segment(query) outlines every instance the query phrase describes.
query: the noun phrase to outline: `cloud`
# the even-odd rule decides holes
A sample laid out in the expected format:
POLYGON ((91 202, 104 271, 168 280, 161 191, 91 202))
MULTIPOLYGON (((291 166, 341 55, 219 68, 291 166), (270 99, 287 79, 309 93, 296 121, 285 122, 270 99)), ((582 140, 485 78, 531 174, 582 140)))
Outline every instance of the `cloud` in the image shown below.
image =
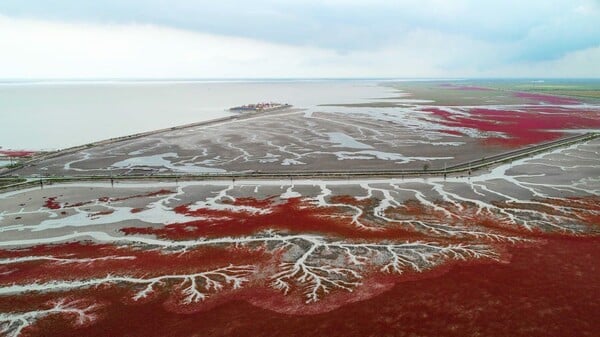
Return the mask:
POLYGON ((408 76, 430 76, 436 74, 436 69, 431 67, 428 54, 418 59, 411 50, 405 53, 394 50, 380 50, 376 52, 357 52, 345 55, 323 48, 293 46, 266 42, 250 39, 208 34, 153 25, 126 24, 108 25, 63 23, 0 17, 0 38, 3 42, 3 51, 0 55, 0 77, 8 78, 152 77, 200 77, 204 78, 225 77, 298 77, 396 76, 404 73, 408 76))
POLYGON ((588 48, 571 52, 558 59, 538 62, 526 62, 513 64, 506 66, 502 66, 488 72, 482 72, 481 76, 496 76, 499 74, 508 74, 508 76, 521 77, 567 78, 600 78, 600 43, 596 47, 588 48))
POLYGON ((0 38, 3 42, 3 51, 0 55, 0 77, 52 77, 56 78, 73 77, 227 77, 273 75, 289 66, 292 71, 302 66, 306 59, 329 57, 328 52, 313 48, 303 48, 273 44, 244 38, 227 37, 143 24, 110 25, 61 23, 34 20, 14 19, 3 17, 0 21, 0 38))
MULTIPOLYGON (((549 72, 537 63, 509 62, 517 49, 513 42, 497 43, 476 39, 457 33, 449 33, 423 28, 413 28, 396 37, 387 44, 371 48, 345 51, 318 46, 285 44, 248 38, 214 34, 150 24, 112 24, 60 22, 0 16, 0 39, 3 43, 3 51, 0 55, 0 78, 195 78, 376 77, 521 76, 524 72, 530 75, 545 76, 549 72)), ((571 53, 551 64, 565 76, 600 76, 590 65, 598 64, 598 51, 593 48, 571 53)))
POLYGON ((385 48, 391 44, 400 42, 401 37, 415 29, 435 31, 489 43, 516 44, 512 57, 516 61, 557 59, 570 52, 595 46, 598 42, 600 13, 598 0, 485 0, 375 0, 369 1, 347 0, 256 0, 252 1, 228 0, 215 1, 205 0, 110 0, 91 1, 70 0, 1 0, 0 13, 13 17, 70 22, 84 22, 100 24, 125 24, 138 23, 165 26, 211 34, 235 36, 276 43, 332 49, 339 52, 385 48))

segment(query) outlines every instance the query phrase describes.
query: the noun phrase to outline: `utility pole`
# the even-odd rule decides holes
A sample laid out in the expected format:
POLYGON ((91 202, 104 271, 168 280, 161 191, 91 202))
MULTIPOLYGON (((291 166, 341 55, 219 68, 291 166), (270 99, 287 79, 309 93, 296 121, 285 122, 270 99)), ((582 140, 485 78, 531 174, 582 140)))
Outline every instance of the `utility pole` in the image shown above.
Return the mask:
POLYGON ((112 168, 109 168, 110 176, 111 188, 114 188, 114 181, 113 177, 112 168))
POLYGON ((447 175, 447 164, 448 163, 444 162, 444 179, 446 179, 447 175))

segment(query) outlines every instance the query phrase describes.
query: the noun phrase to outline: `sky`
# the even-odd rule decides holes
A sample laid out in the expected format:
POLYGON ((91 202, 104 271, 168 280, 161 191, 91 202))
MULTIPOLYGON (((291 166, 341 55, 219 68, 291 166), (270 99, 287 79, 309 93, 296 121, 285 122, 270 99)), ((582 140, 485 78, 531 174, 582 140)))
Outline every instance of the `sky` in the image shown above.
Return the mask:
POLYGON ((68 78, 77 79, 116 78, 267 78, 382 77, 386 78, 547 77, 600 78, 600 0, 369 0, 287 0, 220 1, 162 0, 1 0, 0 5, 0 79, 68 78))

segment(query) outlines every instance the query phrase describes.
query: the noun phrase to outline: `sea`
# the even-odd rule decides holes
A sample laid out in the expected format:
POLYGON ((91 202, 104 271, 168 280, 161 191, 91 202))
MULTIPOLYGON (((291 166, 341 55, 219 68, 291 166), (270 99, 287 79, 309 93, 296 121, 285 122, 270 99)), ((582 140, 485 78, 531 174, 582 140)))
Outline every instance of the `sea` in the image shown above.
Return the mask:
POLYGON ((299 108, 314 109, 320 104, 358 103, 394 95, 394 89, 385 85, 386 81, 375 79, 363 79, 343 80, 326 79, 322 80, 142 80, 80 81, 0 81, 0 148, 15 150, 56 150, 125 135, 214 119, 231 115, 230 107, 252 103, 271 101, 290 104, 299 108))

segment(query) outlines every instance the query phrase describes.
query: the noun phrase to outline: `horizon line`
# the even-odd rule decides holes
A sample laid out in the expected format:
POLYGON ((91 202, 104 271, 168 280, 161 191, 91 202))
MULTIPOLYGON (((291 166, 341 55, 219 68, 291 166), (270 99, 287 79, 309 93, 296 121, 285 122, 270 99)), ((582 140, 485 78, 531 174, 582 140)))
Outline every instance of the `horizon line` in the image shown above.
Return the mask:
POLYGON ((428 81, 443 81, 447 80, 452 81, 481 80, 600 80, 600 77, 515 77, 511 76, 503 77, 499 76, 473 77, 460 77, 444 76, 442 77, 94 77, 84 78, 70 77, 62 78, 58 77, 54 78, 37 78, 33 77, 29 78, 0 78, 0 83, 7 84, 7 83, 40 82, 106 82, 110 81, 121 82, 188 82, 213 81, 231 82, 236 81, 240 82, 247 81, 325 81, 348 80, 361 80, 372 81, 376 80, 387 81, 428 81))

